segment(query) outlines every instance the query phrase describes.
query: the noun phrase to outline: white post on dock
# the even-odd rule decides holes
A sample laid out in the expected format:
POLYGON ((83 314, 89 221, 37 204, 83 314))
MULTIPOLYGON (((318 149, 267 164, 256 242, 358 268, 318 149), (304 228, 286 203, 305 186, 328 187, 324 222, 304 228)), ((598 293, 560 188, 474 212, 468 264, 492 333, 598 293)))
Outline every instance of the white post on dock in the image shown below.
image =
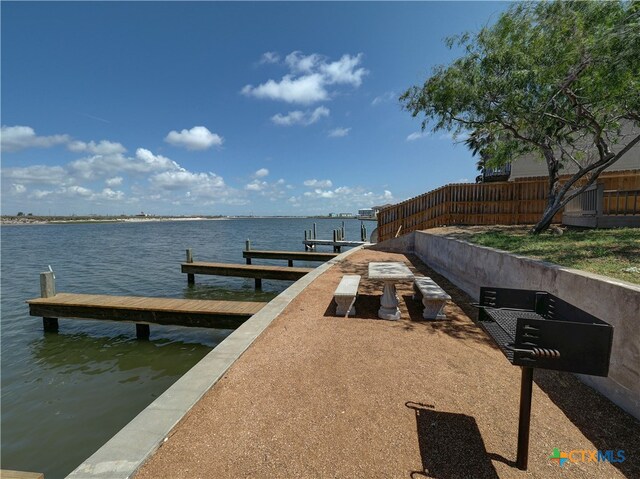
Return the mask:
MULTIPOLYGON (((186 250, 186 262, 189 263, 193 263, 193 256, 192 249, 190 248, 186 250)), ((193 274, 187 274, 188 285, 194 285, 195 283, 195 275, 193 274)))
MULTIPOLYGON (((56 296, 55 279, 54 273, 49 266, 50 271, 40 273, 40 279, 41 297, 46 298, 56 296)), ((58 331, 58 318, 43 317, 43 327, 45 331, 58 331)))

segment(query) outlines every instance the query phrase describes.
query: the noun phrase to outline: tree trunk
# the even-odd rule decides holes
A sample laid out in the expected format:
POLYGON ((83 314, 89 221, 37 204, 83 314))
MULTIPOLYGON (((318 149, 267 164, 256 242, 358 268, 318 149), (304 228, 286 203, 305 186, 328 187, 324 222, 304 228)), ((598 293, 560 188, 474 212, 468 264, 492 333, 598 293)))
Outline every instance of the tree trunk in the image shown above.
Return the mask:
POLYGON ((532 234, 538 234, 548 229, 556 213, 561 209, 560 202, 555 202, 554 202, 548 205, 543 214, 540 220, 534 227, 531 231, 532 234))
POLYGON ((559 181, 560 162, 555 157, 553 150, 547 146, 544 150, 544 156, 547 164, 549 175, 548 181, 549 186, 549 190, 547 198, 547 206, 540 220, 531 231, 532 234, 538 234, 548 229, 554 216, 560 208, 562 198, 558 198, 560 188, 559 181))

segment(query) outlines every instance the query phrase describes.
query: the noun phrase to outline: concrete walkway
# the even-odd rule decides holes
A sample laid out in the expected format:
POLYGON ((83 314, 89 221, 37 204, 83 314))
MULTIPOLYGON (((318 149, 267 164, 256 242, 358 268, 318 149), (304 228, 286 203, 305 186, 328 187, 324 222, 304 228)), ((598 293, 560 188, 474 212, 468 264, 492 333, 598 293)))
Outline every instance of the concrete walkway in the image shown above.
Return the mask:
POLYGON ((362 250, 324 273, 296 298, 175 428, 166 442, 139 471, 135 479, 158 478, 419 478, 494 477, 583 478, 640 477, 640 423, 568 374, 536 370, 528 473, 515 468, 520 369, 511 365, 469 318, 475 314, 468 297, 412 256, 362 250), (411 300, 411 284, 399 285, 402 321, 375 320, 383 285, 367 280, 368 261, 404 261, 414 272, 430 276, 454 298, 445 308, 449 321, 427 322, 421 320, 421 303, 411 300), (343 274, 362 274, 356 318, 336 318, 332 294, 343 274), (549 458, 555 447, 566 453, 572 450, 625 450, 626 461, 617 464, 584 462, 568 463, 561 468, 549 458))

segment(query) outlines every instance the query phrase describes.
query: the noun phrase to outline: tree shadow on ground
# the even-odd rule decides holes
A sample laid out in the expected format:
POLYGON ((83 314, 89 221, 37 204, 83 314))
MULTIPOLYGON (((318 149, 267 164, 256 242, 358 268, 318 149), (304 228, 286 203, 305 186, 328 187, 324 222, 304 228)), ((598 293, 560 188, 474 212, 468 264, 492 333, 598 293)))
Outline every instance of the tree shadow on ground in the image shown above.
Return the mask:
POLYGON ((620 463, 611 463, 623 474, 629 478, 640 478, 640 421, 618 407, 608 399, 580 381, 577 377, 572 374, 556 371, 536 369, 534 376, 534 381, 548 396, 551 400, 598 450, 602 451, 613 450, 624 450, 627 459, 620 463))
POLYGON ((511 462, 499 456, 487 453, 480 431, 474 418, 463 414, 440 411, 435 411, 434 406, 411 402, 406 402, 406 406, 415 412, 418 441, 423 470, 410 472, 411 479, 417 479, 426 477, 436 479, 466 478, 471 477, 479 479, 497 479, 498 475, 491 461, 492 456, 511 465, 511 462))

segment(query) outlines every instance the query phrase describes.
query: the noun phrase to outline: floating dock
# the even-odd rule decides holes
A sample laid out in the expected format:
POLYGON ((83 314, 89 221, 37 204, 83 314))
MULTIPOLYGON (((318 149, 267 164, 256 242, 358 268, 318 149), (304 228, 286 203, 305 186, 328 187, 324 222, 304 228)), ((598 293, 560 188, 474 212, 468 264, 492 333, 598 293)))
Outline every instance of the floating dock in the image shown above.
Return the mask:
POLYGON ((136 322, 138 337, 149 337, 149 323, 164 325, 171 325, 225 329, 233 329, 237 327, 265 306, 267 302, 222 301, 120 296, 62 293, 27 301, 31 316, 40 316, 44 318, 45 330, 57 329, 57 318, 74 318, 136 322))

